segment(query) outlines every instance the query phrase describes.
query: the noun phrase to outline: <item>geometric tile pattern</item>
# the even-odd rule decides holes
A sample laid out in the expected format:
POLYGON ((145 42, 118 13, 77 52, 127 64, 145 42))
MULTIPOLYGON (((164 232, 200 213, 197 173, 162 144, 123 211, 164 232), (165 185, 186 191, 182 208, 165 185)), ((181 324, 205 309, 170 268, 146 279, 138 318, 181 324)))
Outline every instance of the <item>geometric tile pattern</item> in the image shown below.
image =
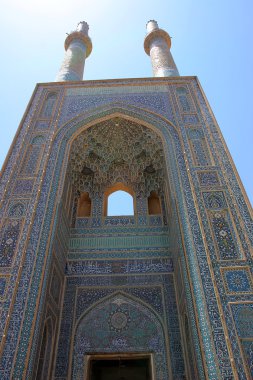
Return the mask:
MULTIPOLYGON (((104 104, 117 102, 119 104, 128 104, 141 107, 166 116, 169 120, 173 121, 173 113, 171 105, 168 102, 167 94, 160 92, 149 93, 143 94, 141 93, 142 89, 139 90, 140 94, 138 94, 138 89, 136 89, 136 93, 122 95, 122 91, 117 91, 120 93, 114 95, 108 94, 95 95, 87 96, 86 94, 82 96, 78 95, 67 96, 65 97, 61 115, 59 120, 60 124, 64 124, 66 122, 72 117, 76 116, 83 112, 83 110, 87 110, 102 106, 104 104)), ((82 90, 81 88, 76 90, 82 90)), ((101 88, 101 93, 103 90, 101 88)))
POLYGON ((25 215, 25 214, 27 207, 28 201, 24 199, 15 199, 17 200, 12 200, 8 206, 8 209, 7 214, 9 217, 10 218, 20 218, 25 215))
POLYGON ((227 212, 213 212, 209 214, 212 229, 214 234, 215 241, 218 249, 220 260, 227 260, 236 259, 240 258, 237 246, 235 242, 233 230, 232 230, 229 216, 227 212))
POLYGON ((187 115, 185 114, 182 116, 184 124, 187 124, 194 125, 199 123, 199 119, 197 115, 195 114, 191 114, 187 115))
POLYGON ((83 379, 85 371, 84 366, 84 355, 86 354, 97 352, 113 353, 118 352, 154 352, 157 378, 164 380, 168 380, 168 373, 166 355, 164 351, 165 342, 163 328, 160 322, 150 309, 144 306, 139 302, 134 301, 123 295, 119 294, 110 298, 90 310, 79 322, 75 332, 75 337, 72 370, 72 377, 79 380, 83 379))
POLYGON ((215 191, 217 192, 202 192, 206 208, 211 209, 219 209, 226 208, 227 206, 224 196, 223 192, 219 192, 215 191))
POLYGON ((0 300, 4 298, 6 289, 8 284, 8 277, 4 276, 0 276, 0 300))
POLYGON ((191 140, 191 144, 192 152, 196 167, 197 166, 208 166, 210 161, 207 150, 205 140, 201 139, 202 140, 191 140))
POLYGON ((215 171, 198 171, 197 173, 200 186, 205 187, 209 187, 219 186, 220 184, 217 172, 215 171))
MULTIPOLYGON (((92 276, 73 277, 69 276, 67 280, 61 329, 58 351, 56 370, 55 376, 62 379, 66 377, 68 367, 69 343, 73 332, 72 327, 85 315, 87 310, 92 314, 91 321, 99 329, 102 322, 95 322, 96 318, 93 312, 100 301, 105 302, 105 300, 116 292, 121 292, 137 302, 142 302, 157 313, 165 323, 169 332, 170 340, 169 349, 163 343, 159 349, 162 356, 167 354, 165 350, 170 350, 171 363, 170 365, 175 378, 184 372, 184 367, 180 339, 178 318, 173 279, 173 275, 167 275, 164 278, 153 273, 135 277, 121 276, 114 277, 111 275, 97 277, 95 273, 101 273, 98 267, 92 276)), ((141 310, 131 315, 129 307, 125 310, 123 306, 118 302, 110 313, 114 313, 114 309, 124 313, 126 317, 121 314, 118 319, 122 321, 122 325, 108 325, 109 316, 103 317, 103 313, 98 315, 99 321, 102 317, 107 327, 103 333, 99 333, 102 338, 100 352, 111 352, 112 348, 115 352, 132 351, 156 351, 155 339, 149 339, 151 346, 148 348, 146 343, 141 346, 135 343, 135 347, 127 348, 126 343, 128 341, 137 334, 137 318, 140 318, 141 310), (113 336, 109 339, 116 339, 114 345, 107 345, 106 331, 113 336), (114 346, 118 340, 119 346, 114 346), (136 321, 131 326, 131 322, 136 321)), ((99 350, 94 339, 94 343, 85 348, 79 345, 79 349, 82 353, 99 350)), ((83 329, 88 333, 94 330, 94 327, 83 329)), ((141 339, 142 333, 138 332, 139 339, 141 339)), ((106 308, 101 306, 100 311, 106 308)), ((87 327, 87 320, 84 325, 87 327)), ((157 320, 156 324, 161 324, 157 320)), ((165 378, 169 376, 164 374, 165 378)), ((119 263, 115 260, 115 264, 119 263)))
POLYGON ((34 181, 33 179, 18 179, 15 184, 13 191, 14 194, 25 195, 31 194, 33 189, 34 181))
POLYGON ((223 276, 225 283, 226 291, 231 294, 242 293, 247 293, 252 292, 252 284, 250 276, 251 276, 249 268, 223 268, 222 270, 223 276))
POLYGON ((1 232, 0 239, 0 267, 10 267, 12 264, 13 259, 18 241, 19 236, 22 224, 21 221, 17 220, 5 220, 4 225, 4 227, 1 232))
POLYGON ((190 141, 190 146, 194 163, 197 166, 209 166, 210 164, 210 159, 206 141, 201 128, 195 129, 191 128, 187 130, 190 141))

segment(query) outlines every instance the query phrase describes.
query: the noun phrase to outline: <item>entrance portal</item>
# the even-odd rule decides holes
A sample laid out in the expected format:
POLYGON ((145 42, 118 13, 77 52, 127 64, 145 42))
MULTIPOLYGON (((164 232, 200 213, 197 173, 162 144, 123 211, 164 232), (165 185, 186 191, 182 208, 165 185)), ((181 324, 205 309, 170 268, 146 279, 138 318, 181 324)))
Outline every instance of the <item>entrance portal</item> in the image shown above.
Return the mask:
POLYGON ((131 355, 128 354, 124 355, 95 355, 90 357, 88 369, 88 380, 152 380, 151 369, 151 359, 150 355, 142 356, 144 355, 131 355))

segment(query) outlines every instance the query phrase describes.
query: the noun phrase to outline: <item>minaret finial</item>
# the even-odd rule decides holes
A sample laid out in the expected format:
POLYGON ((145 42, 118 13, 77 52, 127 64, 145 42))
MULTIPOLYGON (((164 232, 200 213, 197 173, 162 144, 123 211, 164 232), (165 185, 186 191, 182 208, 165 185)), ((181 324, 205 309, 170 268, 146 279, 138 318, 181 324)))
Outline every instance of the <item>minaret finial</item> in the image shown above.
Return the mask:
POLYGON ((89 26, 84 20, 78 23, 76 30, 71 32, 67 37, 65 41, 65 48, 66 52, 61 68, 56 77, 56 81, 79 81, 83 79, 83 75, 85 60, 90 54, 92 50, 92 43, 90 38, 88 35, 89 26))
POLYGON ((171 43, 171 39, 168 33, 163 30, 159 28, 158 23, 154 20, 150 20, 147 24, 147 35, 144 41, 144 47, 146 54, 150 55, 153 71, 154 76, 157 77, 176 76, 180 76, 170 51, 171 43))

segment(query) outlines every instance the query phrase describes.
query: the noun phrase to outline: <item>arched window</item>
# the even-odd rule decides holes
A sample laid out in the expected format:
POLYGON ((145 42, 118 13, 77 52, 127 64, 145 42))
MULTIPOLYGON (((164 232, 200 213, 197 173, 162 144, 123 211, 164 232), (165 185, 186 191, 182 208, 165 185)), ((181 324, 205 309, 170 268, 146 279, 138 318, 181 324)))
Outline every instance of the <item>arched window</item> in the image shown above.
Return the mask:
POLYGON ((104 216, 115 216, 130 215, 134 215, 134 197, 133 199, 134 194, 132 190, 123 184, 118 182, 117 184, 110 188, 105 192, 104 209, 104 216))
POLYGON ((43 106, 40 113, 40 117, 46 118, 50 118, 52 114, 54 108, 55 102, 57 98, 57 93, 51 92, 52 93, 48 93, 43 105, 43 106))
POLYGON ((89 196, 89 193, 85 192, 83 194, 82 192, 78 201, 77 217, 90 217, 91 215, 91 200, 89 196))
POLYGON ((183 110, 183 112, 188 112, 192 109, 191 108, 188 97, 187 93, 187 89, 183 87, 179 87, 178 89, 177 87, 178 98, 180 102, 180 104, 183 110))
POLYGON ((160 199, 156 192, 152 191, 151 190, 150 196, 148 198, 148 211, 149 215, 156 215, 161 214, 161 206, 160 199))

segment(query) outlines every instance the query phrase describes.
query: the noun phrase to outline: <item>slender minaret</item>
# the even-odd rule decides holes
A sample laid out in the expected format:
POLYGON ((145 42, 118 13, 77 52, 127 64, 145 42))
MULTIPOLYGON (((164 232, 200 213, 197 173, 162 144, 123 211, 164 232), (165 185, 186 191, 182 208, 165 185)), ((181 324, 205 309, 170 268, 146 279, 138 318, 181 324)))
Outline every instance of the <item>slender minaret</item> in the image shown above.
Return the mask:
POLYGON ((68 35, 65 41, 65 48, 66 52, 61 68, 56 77, 56 81, 79 81, 83 79, 83 75, 85 60, 90 54, 92 50, 92 43, 90 38, 88 35, 89 26, 84 20, 77 25, 77 29, 69 34, 68 35))
POLYGON ((170 51, 171 43, 171 39, 168 33, 161 29, 159 27, 155 20, 150 20, 147 24, 147 33, 146 37, 144 41, 144 47, 145 51, 151 58, 153 73, 154 76, 157 77, 180 76, 170 51))

